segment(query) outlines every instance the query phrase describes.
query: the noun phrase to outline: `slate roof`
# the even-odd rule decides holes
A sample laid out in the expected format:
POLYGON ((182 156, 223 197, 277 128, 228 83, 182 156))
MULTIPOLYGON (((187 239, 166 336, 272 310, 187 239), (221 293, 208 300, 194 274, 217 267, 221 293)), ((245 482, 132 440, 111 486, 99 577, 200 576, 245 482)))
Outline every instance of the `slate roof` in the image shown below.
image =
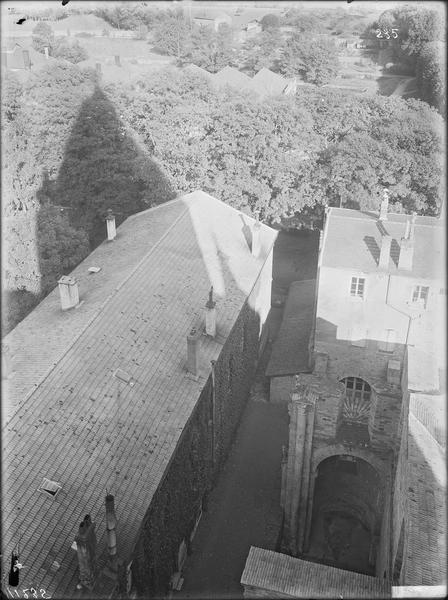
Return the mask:
POLYGON ((205 193, 199 191, 128 218, 117 230, 117 240, 103 243, 70 274, 78 281, 81 305, 63 313, 57 288, 2 340, 9 347, 13 373, 2 385, 3 415, 3 491, 2 534, 4 573, 9 569, 10 552, 20 539, 23 587, 42 587, 54 598, 72 597, 77 581, 77 557, 71 547, 81 519, 89 512, 96 526, 100 567, 106 556, 104 497, 107 489, 116 496, 118 552, 125 559, 130 555, 141 522, 210 372, 210 360, 217 358, 274 242, 276 232, 262 225, 260 258, 252 257, 246 240, 242 220, 249 224, 254 221, 205 193), (200 379, 196 381, 186 375, 186 336, 192 326, 203 321, 203 312, 210 285, 214 286, 217 309, 218 336, 214 339, 201 337, 200 379), (62 489, 54 500, 36 491, 43 477, 61 483, 62 489), (120 368, 134 379, 133 387, 113 375, 120 368), (102 267, 97 274, 88 274, 89 266, 102 267), (49 568, 54 560, 60 564, 59 571, 49 568))
MULTIPOLYGON (((355 270, 368 273, 377 269, 377 263, 381 241, 381 234, 377 225, 378 213, 364 212, 356 210, 336 208, 330 208, 328 212, 322 251, 322 266, 327 267, 355 270)), ((407 215, 389 213, 387 220, 382 222, 386 231, 392 236, 391 254, 389 262, 389 271, 394 274, 423 279, 445 279, 445 236, 444 221, 433 217, 417 216, 415 227, 415 246, 412 272, 398 270, 397 264, 401 239, 404 234, 407 215)))
POLYGON ((214 75, 212 80, 214 85, 218 87, 223 87, 227 85, 239 88, 240 89, 245 87, 250 86, 252 80, 249 76, 235 68, 228 66, 226 66, 214 75))
POLYGON ((311 280, 293 282, 290 287, 279 332, 273 346, 271 356, 266 371, 266 377, 276 376, 291 375, 310 371, 309 364, 309 347, 313 326, 316 280, 311 280))
POLYGON ((251 90, 262 96, 282 94, 289 83, 289 81, 280 75, 266 68, 261 68, 252 79, 249 85, 245 87, 251 90))
POLYGON ((446 412, 446 395, 441 395, 433 404, 428 397, 411 393, 408 423, 409 428, 408 443, 408 508, 407 536, 405 568, 405 581, 407 585, 422 586, 447 585, 447 571, 446 556, 447 544, 446 535, 447 531, 446 478, 446 412), (435 403, 443 410, 443 414, 437 411, 435 403))
POLYGON ((249 552, 241 579, 242 585, 268 590, 266 597, 284 597, 313 599, 324 598, 391 598, 391 587, 382 579, 300 559, 291 556, 252 546, 249 552))

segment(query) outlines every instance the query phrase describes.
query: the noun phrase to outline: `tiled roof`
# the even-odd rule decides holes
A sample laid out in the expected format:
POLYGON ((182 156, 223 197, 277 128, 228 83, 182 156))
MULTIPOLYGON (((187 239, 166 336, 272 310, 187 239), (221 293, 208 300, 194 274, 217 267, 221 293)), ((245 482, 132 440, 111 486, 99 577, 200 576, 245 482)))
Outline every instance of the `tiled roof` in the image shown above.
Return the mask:
MULTIPOLYGON (((365 272, 375 271, 381 244, 381 234, 377 224, 378 214, 374 213, 348 209, 330 208, 327 216, 326 233, 322 250, 322 265, 326 267, 343 268, 365 272)), ((392 236, 391 253, 389 261, 389 271, 393 274, 401 274, 423 279, 445 279, 445 261, 444 256, 445 236, 444 221, 433 217, 417 216, 415 226, 415 246, 412 272, 398 270, 396 262, 398 258, 400 243, 405 231, 406 220, 409 216, 402 214, 393 214, 389 213, 386 221, 382 221, 385 230, 392 236)))
MULTIPOLYGON (((321 564, 306 561, 287 555, 251 546, 241 579, 241 585, 264 589, 271 593, 271 597, 311 598, 315 599, 322 598, 386 598, 391 597, 391 589, 385 580, 321 564)), ((249 597, 253 596, 249 591, 249 597)))
MULTIPOLYGON (((408 455, 408 502, 407 543, 405 547, 406 557, 404 562, 406 570, 405 581, 407 585, 418 586, 447 585, 446 540, 446 453, 437 438, 446 439, 446 421, 442 418, 436 424, 437 413, 432 410, 431 404, 422 407, 422 399, 411 393, 409 416, 408 455)), ((442 396, 441 401, 446 404, 446 396, 442 396)))
POLYGON ((240 88, 246 87, 251 84, 251 78, 247 75, 239 70, 229 66, 226 66, 213 76, 213 83, 218 87, 223 87, 227 85, 233 86, 242 89, 240 88))
POLYGON ((286 302, 282 321, 280 329, 272 349, 272 353, 266 371, 266 376, 277 376, 297 374, 303 372, 309 372, 309 346, 313 325, 315 297, 315 280, 296 281, 291 284, 286 302))
POLYGON ((3 384, 2 397, 8 400, 3 412, 6 423, 3 428, 3 524, 2 533, 4 573, 11 551, 20 539, 21 561, 26 566, 20 579, 27 586, 44 588, 54 598, 72 597, 77 581, 77 557, 71 546, 83 515, 90 513, 97 526, 99 564, 106 554, 104 499, 106 488, 115 495, 118 524, 118 552, 125 560, 130 554, 139 527, 209 373, 210 360, 216 358, 259 274, 277 233, 262 225, 260 258, 253 258, 246 242, 242 221, 249 225, 253 220, 202 192, 195 192, 179 199, 130 217, 118 228, 116 241, 103 243, 71 273, 79 283, 81 305, 62 313, 57 288, 3 340, 9 347, 15 374, 3 384), (218 338, 201 338, 200 378, 197 382, 186 375, 186 335, 203 317, 204 305, 213 284, 217 303, 218 338), (61 484, 62 489, 54 500, 36 491, 44 477, 61 484), (113 375, 120 368, 134 379, 133 387, 113 375), (87 273, 90 266, 102 267, 96 275, 87 273), (55 560, 61 565, 58 571, 48 568, 55 560))
POLYGON ((289 81, 280 75, 273 72, 266 68, 262 68, 252 79, 247 88, 263 96, 272 95, 281 95, 289 83, 289 81))

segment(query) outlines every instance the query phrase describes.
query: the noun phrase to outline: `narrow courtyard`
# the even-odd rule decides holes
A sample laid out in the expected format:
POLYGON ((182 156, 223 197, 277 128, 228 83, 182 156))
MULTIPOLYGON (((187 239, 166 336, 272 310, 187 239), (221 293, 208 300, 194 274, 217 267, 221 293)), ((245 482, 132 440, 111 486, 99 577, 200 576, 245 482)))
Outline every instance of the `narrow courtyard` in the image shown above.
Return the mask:
MULTIPOLYGON (((269 383, 264 374, 272 345, 268 345, 258 367, 250 398, 244 411, 233 445, 218 482, 210 495, 208 510, 204 512, 192 545, 192 553, 187 559, 183 568, 184 581, 181 591, 174 592, 174 597, 179 599, 188 598, 242 598, 241 575, 251 545, 278 551, 282 524, 282 513, 280 505, 282 445, 288 445, 288 427, 289 421, 287 405, 269 404, 269 383)), ((271 312, 270 338, 274 340, 281 323, 284 302, 291 282, 316 277, 318 242, 318 236, 315 232, 303 231, 298 234, 280 233, 274 248, 272 297, 274 305, 271 312)))

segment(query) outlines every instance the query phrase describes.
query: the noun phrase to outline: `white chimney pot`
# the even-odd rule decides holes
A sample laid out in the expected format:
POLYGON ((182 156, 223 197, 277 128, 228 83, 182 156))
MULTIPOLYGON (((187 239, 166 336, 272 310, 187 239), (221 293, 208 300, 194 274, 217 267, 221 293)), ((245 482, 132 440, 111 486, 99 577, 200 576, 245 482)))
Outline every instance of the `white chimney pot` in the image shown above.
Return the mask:
POLYGON ((116 237, 116 230, 115 217, 113 214, 111 209, 109 209, 106 217, 107 231, 107 236, 108 241, 113 241, 116 237))
POLYGON ((77 281, 73 278, 68 276, 62 276, 58 281, 60 296, 62 310, 67 310, 76 306, 79 304, 79 292, 78 285, 77 281))

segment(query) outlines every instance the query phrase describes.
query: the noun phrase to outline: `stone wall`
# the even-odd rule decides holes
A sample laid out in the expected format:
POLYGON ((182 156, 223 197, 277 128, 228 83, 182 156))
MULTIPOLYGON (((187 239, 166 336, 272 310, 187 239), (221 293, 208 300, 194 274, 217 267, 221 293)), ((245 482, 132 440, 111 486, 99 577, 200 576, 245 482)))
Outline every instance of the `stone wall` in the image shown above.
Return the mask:
POLYGON ((188 423, 182 434, 178 447, 164 478, 152 501, 143 521, 141 531, 134 552, 132 566, 133 583, 140 597, 163 597, 168 593, 171 576, 180 570, 178 562, 179 549, 183 541, 188 551, 197 519, 202 509, 206 508, 207 496, 225 459, 248 396, 258 357, 260 322, 258 314, 246 302, 215 364, 214 373, 215 386, 213 394, 213 376, 209 376, 188 423))
POLYGON ((270 393, 269 398, 270 402, 275 403, 281 403, 288 404, 290 400, 290 395, 293 388, 294 382, 294 375, 287 375, 289 376, 270 377, 270 393))

